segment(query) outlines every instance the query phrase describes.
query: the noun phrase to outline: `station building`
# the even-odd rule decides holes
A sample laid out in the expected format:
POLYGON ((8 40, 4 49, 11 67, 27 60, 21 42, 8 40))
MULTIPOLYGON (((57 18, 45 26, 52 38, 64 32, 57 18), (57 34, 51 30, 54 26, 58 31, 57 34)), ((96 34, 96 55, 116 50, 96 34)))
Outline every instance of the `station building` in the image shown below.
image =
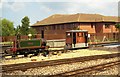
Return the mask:
POLYGON ((120 22, 118 22, 118 17, 114 16, 106 16, 98 14, 87 14, 79 13, 77 14, 55 14, 44 19, 40 21, 38 21, 32 25, 30 26, 37 30, 38 34, 41 34, 41 30, 43 30, 45 35, 45 38, 48 39, 65 39, 65 32, 69 30, 73 30, 77 29, 82 30, 88 30, 88 32, 92 37, 96 35, 98 36, 102 36, 100 38, 102 39, 105 34, 108 37, 116 39, 115 38, 117 37, 118 31, 115 27, 115 24, 120 22))

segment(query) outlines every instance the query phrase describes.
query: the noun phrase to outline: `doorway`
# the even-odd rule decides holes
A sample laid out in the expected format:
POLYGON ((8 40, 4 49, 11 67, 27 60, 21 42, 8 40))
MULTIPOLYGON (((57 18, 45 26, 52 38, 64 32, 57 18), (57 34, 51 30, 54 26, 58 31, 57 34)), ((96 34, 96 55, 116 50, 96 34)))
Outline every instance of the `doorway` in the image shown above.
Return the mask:
POLYGON ((76 34, 77 33, 73 32, 73 44, 76 44, 76 34))

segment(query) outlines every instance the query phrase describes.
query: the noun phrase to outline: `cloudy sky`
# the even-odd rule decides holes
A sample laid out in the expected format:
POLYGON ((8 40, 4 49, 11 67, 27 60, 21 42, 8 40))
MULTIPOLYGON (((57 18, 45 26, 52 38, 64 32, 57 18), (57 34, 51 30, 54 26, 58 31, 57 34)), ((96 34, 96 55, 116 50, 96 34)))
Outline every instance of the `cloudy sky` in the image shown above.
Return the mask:
POLYGON ((0 11, 3 11, 0 13, 2 18, 5 18, 10 20, 15 23, 14 24, 15 28, 17 26, 21 23, 21 19, 25 16, 28 16, 30 18, 30 22, 32 22, 29 24, 33 24, 37 21, 39 21, 45 18, 46 18, 51 15, 56 14, 72 14, 81 13, 85 13, 96 14, 94 13, 110 16, 118 16, 118 1, 120 0, 105 0, 107 1, 103 0, 81 0, 77 1, 73 0, 69 1, 69 0, 67 1, 63 0, 57 1, 57 0, 55 1, 51 0, 53 1, 48 0, 50 1, 43 0, 45 1, 41 0, 42 1, 38 0, 23 0, 19 1, 13 0, 4 0, 4 2, 3 0, 1 4, 0 2, 1 7, 0 5, 0 11))

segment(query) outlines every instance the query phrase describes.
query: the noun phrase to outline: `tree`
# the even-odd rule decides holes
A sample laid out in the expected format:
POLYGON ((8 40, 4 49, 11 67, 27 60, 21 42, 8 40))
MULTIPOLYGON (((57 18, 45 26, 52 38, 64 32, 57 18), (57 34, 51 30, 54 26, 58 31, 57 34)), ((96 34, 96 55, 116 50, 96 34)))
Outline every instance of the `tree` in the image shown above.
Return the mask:
POLYGON ((119 23, 115 25, 116 28, 120 30, 120 23, 119 23))
POLYGON ((18 27, 20 30, 20 34, 22 35, 35 34, 36 32, 36 30, 32 28, 31 29, 29 23, 30 25, 30 21, 28 17, 29 16, 25 16, 21 21, 22 25, 18 27))
POLYGON ((20 25, 18 25, 16 29, 15 27, 15 35, 17 35, 20 31, 20 25))
POLYGON ((2 36, 2 22, 0 18, 0 36, 2 36))
POLYGON ((28 17, 26 16, 21 20, 22 26, 20 27, 20 31, 22 35, 28 35, 29 29, 29 24, 30 22, 28 17))
MULTIPOLYGON (((120 38, 120 23, 116 24, 115 26, 119 31, 119 33, 118 38, 120 38)), ((120 39, 118 39, 118 40, 120 43, 120 39)))
POLYGON ((29 29, 29 33, 32 34, 36 34, 38 32, 36 30, 30 27, 29 29))
POLYGON ((0 26, 2 29, 1 31, 2 35, 0 36, 11 36, 15 35, 15 32, 13 22, 10 21, 4 18, 5 19, 0 20, 1 23, 0 26))

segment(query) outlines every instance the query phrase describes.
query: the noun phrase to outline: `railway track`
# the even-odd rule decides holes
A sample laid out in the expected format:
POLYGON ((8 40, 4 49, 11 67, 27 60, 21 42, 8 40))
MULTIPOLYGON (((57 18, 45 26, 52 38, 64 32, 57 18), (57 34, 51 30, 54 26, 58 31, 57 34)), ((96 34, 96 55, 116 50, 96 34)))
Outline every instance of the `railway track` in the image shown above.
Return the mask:
POLYGON ((118 65, 120 64, 120 60, 118 61, 116 61, 108 63, 97 65, 85 68, 76 70, 63 73, 55 75, 53 76, 67 76, 71 77, 75 76, 86 75, 88 74, 89 76, 89 73, 94 73, 92 72, 96 73, 94 72, 100 72, 101 70, 104 71, 104 69, 109 68, 113 66, 118 65))
MULTIPOLYGON (((8 54, 0 53, 1 54, 0 57, 6 60, 15 59, 26 58, 24 57, 18 57, 18 56, 13 58, 12 56, 14 56, 12 54, 8 54), (4 58, 7 56, 11 56, 11 58, 4 58)), ((58 49, 60 50, 48 50, 49 52, 48 56, 49 55, 56 54, 60 53, 64 53, 68 52, 72 50, 76 50, 74 49, 67 50, 63 49, 58 49), (57 53, 55 53, 55 52, 56 52, 57 53)), ((85 49, 89 47, 81 47, 83 48, 78 48, 81 49, 85 49)), ((33 54, 30 56, 29 57, 37 56, 33 54)), ((18 53, 17 55, 19 55, 18 53)), ((76 49, 77 49, 77 48, 76 47, 76 49)))
MULTIPOLYGON (((20 57, 17 56, 13 58, 12 55, 13 54, 8 54, 0 53, 0 57, 5 60, 10 60, 14 59, 27 58, 25 57, 24 56, 20 57), (4 58, 8 56, 11 56, 11 58, 4 58)), ((54 52, 60 53, 61 52, 62 53, 63 52, 70 51, 68 50, 61 49, 59 50, 49 50, 49 54, 48 55, 54 54, 54 52)), ((29 54, 32 56, 29 56, 30 58, 37 55, 31 54, 29 54)), ((18 53, 17 55, 19 55, 18 53)))
MULTIPOLYGON (((92 49, 92 50, 94 49, 97 50, 97 48, 96 48, 97 46, 101 46, 102 47, 102 46, 107 46, 108 45, 109 46, 109 45, 117 45, 117 44, 120 44, 120 43, 117 42, 102 42, 102 43, 92 43, 92 44, 89 44, 90 47, 89 48, 87 47, 78 48, 78 49, 85 49, 85 48, 92 49), (94 46, 95 46, 95 47, 94 46)), ((67 52, 67 51, 70 51, 70 50, 64 50, 64 49, 60 49, 60 50, 49 50, 50 51, 50 54, 53 54, 53 52, 57 52, 58 54, 59 52, 67 52)), ((0 58, 5 58, 6 56, 11 56, 12 57, 12 54, 4 54, 3 52, 2 53, 0 53, 0 58)), ((98 49, 100 49, 100 50, 106 50, 106 49, 100 49, 99 47, 98 49)), ((13 59, 13 58, 10 58, 5 60, 13 59)), ((74 49, 71 49, 71 50, 74 50, 74 49)), ((16 59, 19 59, 18 57, 16 59)), ((23 58, 23 57, 20 57, 20 58, 23 58)), ((3 47, 4 50, 4 47, 3 47)), ((15 58, 14 58, 15 59, 15 58)))
POLYGON ((62 59, 49 61, 35 62, 24 63, 18 64, 4 65, 2 65, 2 72, 10 72, 18 70, 25 71, 30 68, 44 67, 49 66, 53 66, 57 65, 66 64, 78 62, 83 62, 92 60, 103 59, 107 59, 111 58, 118 57, 120 56, 120 53, 115 53, 117 54, 111 54, 99 55, 89 56, 81 57, 66 59, 62 59))

